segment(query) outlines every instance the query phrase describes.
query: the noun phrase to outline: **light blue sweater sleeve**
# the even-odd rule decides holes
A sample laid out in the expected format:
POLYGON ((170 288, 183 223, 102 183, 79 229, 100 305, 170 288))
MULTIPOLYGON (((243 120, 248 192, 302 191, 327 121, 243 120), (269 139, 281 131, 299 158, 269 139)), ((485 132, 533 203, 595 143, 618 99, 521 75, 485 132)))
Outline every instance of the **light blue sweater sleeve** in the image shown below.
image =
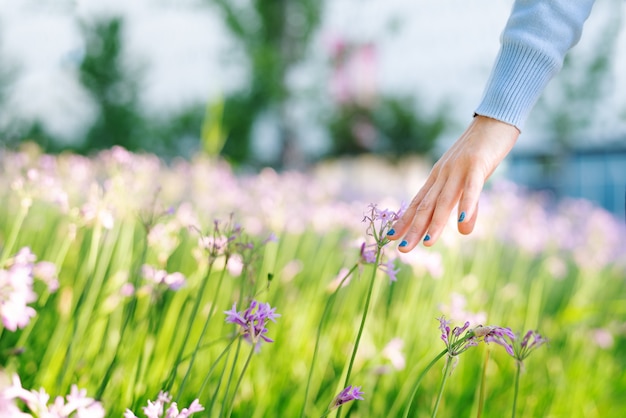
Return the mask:
POLYGON ((528 115, 549 81, 562 67, 565 55, 580 39, 583 25, 590 13, 595 0, 516 0, 508 21, 501 37, 501 47, 481 101, 475 113, 503 121, 517 127, 521 131, 528 115))

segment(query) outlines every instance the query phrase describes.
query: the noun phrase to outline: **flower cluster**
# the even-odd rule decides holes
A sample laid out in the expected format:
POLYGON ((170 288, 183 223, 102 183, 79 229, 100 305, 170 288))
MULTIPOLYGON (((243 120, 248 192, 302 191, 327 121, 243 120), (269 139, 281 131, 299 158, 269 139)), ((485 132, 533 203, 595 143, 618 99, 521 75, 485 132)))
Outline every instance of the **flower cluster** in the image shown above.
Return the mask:
POLYGON ((105 411, 101 404, 95 400, 86 396, 86 389, 79 389, 76 385, 72 385, 70 393, 64 398, 58 395, 52 404, 48 404, 50 397, 42 387, 39 391, 31 390, 30 392, 22 387, 19 375, 13 374, 10 385, 0 389, 0 416, 5 417, 30 417, 33 415, 23 413, 16 403, 17 400, 22 401, 30 411, 39 417, 46 417, 67 418, 74 416, 85 418, 103 418, 105 415, 105 411))
POLYGON ((226 223, 219 220, 213 220, 213 229, 210 235, 202 235, 199 239, 198 244, 200 248, 206 251, 209 255, 210 260, 214 260, 221 255, 229 255, 233 252, 234 248, 242 238, 243 230, 242 226, 238 223, 234 223, 231 214, 231 217, 226 223))
POLYGON ((401 208, 397 213, 388 209, 382 210, 378 209, 377 204, 369 204, 369 212, 364 217, 363 221, 368 223, 366 234, 374 238, 374 242, 370 243, 362 242, 360 249, 360 262, 364 264, 374 264, 378 262, 377 266, 388 275, 391 281, 396 281, 399 270, 395 268, 395 260, 387 258, 383 262, 383 248, 389 241, 387 234, 394 222, 399 219, 403 211, 401 208))
POLYGON ((276 322, 276 318, 281 316, 275 312, 276 308, 271 308, 270 303, 260 303, 253 299, 250 305, 245 311, 238 312, 236 309, 236 301, 233 305, 232 309, 224 312, 227 316, 225 321, 229 323, 234 323, 240 327, 240 331, 246 341, 254 345, 258 351, 262 341, 271 343, 273 340, 266 336, 267 330, 266 326, 269 321, 276 322))
POLYGON ((514 339, 514 334, 510 329, 497 326, 484 326, 480 325, 469 330, 470 321, 466 321, 462 327, 458 327, 450 328, 450 322, 443 317, 438 318, 440 323, 441 337, 447 348, 447 352, 449 356, 457 356, 471 347, 478 345, 481 340, 488 342, 504 341, 505 338, 514 339))
POLYGON ((548 341, 537 332, 532 330, 526 332, 523 338, 512 333, 500 335, 491 334, 485 337, 485 342, 493 342, 504 347, 508 354, 519 362, 522 363, 524 359, 528 357, 532 351, 533 351, 548 341))
POLYGON ((148 265, 142 265, 142 274, 143 278, 156 285, 165 284, 170 290, 177 290, 184 286, 186 282, 185 276, 181 272, 168 273, 164 270, 158 269, 152 266, 148 265))
POLYGON ((401 207, 397 212, 387 209, 382 210, 377 207, 377 205, 372 203, 368 206, 369 210, 368 214, 364 215, 363 222, 368 222, 366 233, 374 238, 378 247, 382 247, 389 242, 387 234, 395 221, 399 220, 405 208, 401 207))
MULTIPOLYGON (((194 413, 203 411, 204 407, 200 404, 198 399, 196 399, 190 404, 188 408, 184 408, 179 411, 178 406, 176 402, 171 402, 172 398, 168 392, 161 391, 154 402, 149 400, 147 406, 142 408, 145 416, 148 418, 186 418, 194 413), (169 407, 165 411, 165 405, 170 403, 169 407)), ((124 414, 124 418, 138 418, 131 410, 127 409, 124 414)))
POLYGON ((337 395, 329 406, 329 412, 351 401, 356 400, 361 400, 365 399, 361 396, 365 393, 360 390, 362 388, 359 386, 355 386, 349 385, 344 389, 337 395))
POLYGON ((47 284, 49 291, 54 292, 58 287, 58 281, 56 277, 56 266, 52 263, 43 261, 35 264, 36 257, 28 247, 24 247, 11 259, 6 263, 5 268, 0 268, 0 317, 5 328, 12 331, 25 327, 36 314, 35 309, 28 305, 36 300, 37 296, 33 289, 34 277, 38 277, 47 284))

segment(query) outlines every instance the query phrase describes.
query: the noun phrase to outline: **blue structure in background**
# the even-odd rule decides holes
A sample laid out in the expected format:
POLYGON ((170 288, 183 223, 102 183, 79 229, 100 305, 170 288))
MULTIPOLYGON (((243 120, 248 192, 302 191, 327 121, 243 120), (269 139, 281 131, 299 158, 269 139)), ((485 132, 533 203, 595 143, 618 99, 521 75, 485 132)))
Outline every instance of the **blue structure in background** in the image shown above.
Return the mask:
POLYGON ((595 147, 575 148, 566 153, 538 151, 521 151, 512 153, 510 157, 507 175, 511 180, 532 190, 550 190, 558 197, 564 197, 585 198, 603 207, 614 214, 620 219, 626 219, 626 138, 617 145, 613 144, 595 147))

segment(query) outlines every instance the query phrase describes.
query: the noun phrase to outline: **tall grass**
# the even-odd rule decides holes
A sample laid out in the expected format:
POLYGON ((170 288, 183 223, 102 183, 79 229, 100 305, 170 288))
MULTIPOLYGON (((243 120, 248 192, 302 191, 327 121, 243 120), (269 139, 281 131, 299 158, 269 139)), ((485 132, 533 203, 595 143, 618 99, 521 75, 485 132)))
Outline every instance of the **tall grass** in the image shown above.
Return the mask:
MULTIPOLYGON (((20 248, 28 247, 40 259, 57 266, 59 288, 49 290, 41 280, 34 283, 37 300, 29 304, 37 313, 25 327, 13 331, 3 327, 0 336, 0 365, 7 376, 18 373, 23 387, 65 397, 76 384, 103 405, 107 416, 120 417, 127 408, 143 417, 141 408, 165 389, 182 408, 197 399, 206 409, 197 416, 272 417, 322 416, 341 389, 350 368, 349 384, 362 387, 364 400, 344 405, 342 417, 402 417, 421 371, 443 350, 437 319, 442 315, 459 322, 539 330, 550 342, 524 361, 516 407, 518 417, 622 417, 626 411, 623 395, 626 391, 626 238, 624 226, 600 209, 581 201, 552 202, 539 195, 530 195, 511 185, 495 185, 484 195, 477 232, 469 237, 458 236, 452 225, 433 249, 420 248, 406 256, 386 248, 401 269, 395 283, 370 264, 360 263, 359 247, 366 239, 366 225, 362 223, 370 195, 349 195, 315 174, 269 172, 237 177, 223 162, 199 158, 191 162, 176 161, 167 166, 151 155, 135 155, 116 148, 88 159, 72 155, 45 156, 33 150, 3 154, 0 175, 0 268, 6 268, 20 248), (253 299, 271 304, 281 316, 266 328, 274 343, 263 343, 256 353, 224 315, 234 304, 242 311, 253 299), (185 280, 181 287, 146 277, 145 264, 168 274, 181 273, 185 280), (366 324, 359 330, 371 275, 375 274, 366 324), (342 269, 360 264, 341 285, 342 269), (353 361, 351 357, 358 332, 360 342, 353 361)), ((510 416, 517 370, 515 362, 495 344, 482 344, 464 353, 446 382, 445 392, 437 406, 439 416, 510 416)), ((425 375, 416 392, 410 416, 431 416, 441 384, 442 360, 425 375)), ((379 206, 400 207, 399 196, 391 196, 379 206)), ((375 176, 395 175, 392 167, 375 176)))

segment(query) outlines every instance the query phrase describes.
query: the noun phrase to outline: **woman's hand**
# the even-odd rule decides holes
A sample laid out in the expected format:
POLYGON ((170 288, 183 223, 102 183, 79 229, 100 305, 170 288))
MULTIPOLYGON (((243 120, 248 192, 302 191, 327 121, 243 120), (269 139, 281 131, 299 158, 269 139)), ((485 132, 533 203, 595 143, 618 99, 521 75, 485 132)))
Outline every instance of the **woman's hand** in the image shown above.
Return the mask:
POLYGON ((402 239, 399 246, 400 252, 410 252, 423 238, 424 246, 432 246, 438 239, 454 208, 458 204, 458 229, 461 234, 468 234, 472 232, 477 218, 479 197, 485 182, 514 146, 520 133, 516 127, 494 119, 477 115, 463 134, 433 167, 424 185, 413 199, 406 211, 394 225, 388 237, 391 241, 402 239))

